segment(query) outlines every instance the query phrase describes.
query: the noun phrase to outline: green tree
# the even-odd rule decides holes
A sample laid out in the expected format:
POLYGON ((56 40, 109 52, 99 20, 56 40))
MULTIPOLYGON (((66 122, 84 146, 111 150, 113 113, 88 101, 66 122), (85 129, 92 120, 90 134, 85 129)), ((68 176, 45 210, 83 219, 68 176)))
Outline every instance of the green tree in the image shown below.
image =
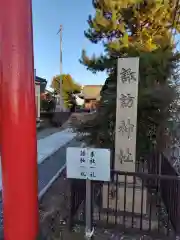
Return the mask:
POLYGON ((60 80, 61 78, 62 79, 62 83, 63 97, 66 107, 69 107, 70 103, 70 98, 72 93, 79 93, 81 90, 81 86, 77 83, 75 82, 71 76, 72 75, 67 74, 63 74, 60 78, 60 75, 57 75, 53 77, 51 86, 54 90, 56 94, 60 93, 60 80))
POLYGON ((171 109, 176 107, 176 103, 177 93, 175 85, 177 77, 177 68, 180 55, 175 50, 175 46, 172 34, 173 30, 179 32, 180 28, 180 24, 175 17, 175 10, 179 12, 180 7, 175 4, 175 1, 145 0, 94 0, 93 5, 95 12, 95 16, 89 16, 88 22, 89 27, 85 34, 86 38, 95 44, 102 43, 104 47, 104 54, 96 57, 94 54, 90 59, 83 49, 81 63, 85 65, 87 69, 95 73, 99 71, 107 71, 108 75, 101 92, 101 99, 97 113, 92 117, 81 125, 77 124, 76 127, 79 132, 88 132, 89 134, 84 137, 84 140, 93 145, 114 148, 116 105, 117 64, 117 57, 140 57, 140 77, 138 107, 137 156, 139 157, 144 155, 151 149, 154 135, 159 148, 164 147, 163 138, 164 130, 172 112, 171 109))

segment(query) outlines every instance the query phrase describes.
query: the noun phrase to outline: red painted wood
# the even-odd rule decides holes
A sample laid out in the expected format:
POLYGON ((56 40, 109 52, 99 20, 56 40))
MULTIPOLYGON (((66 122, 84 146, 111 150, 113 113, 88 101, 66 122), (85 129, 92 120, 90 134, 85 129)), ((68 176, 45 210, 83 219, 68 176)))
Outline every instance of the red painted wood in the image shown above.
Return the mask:
POLYGON ((2 67, 1 98, 2 125, 1 129, 2 135, 2 166, 3 188, 3 199, 4 203, 3 207, 4 215, 4 230, 5 240, 35 240, 38 232, 38 200, 37 195, 38 191, 37 168, 37 153, 36 130, 36 117, 35 94, 34 72, 33 53, 32 22, 32 17, 31 0, 1 0, 1 19, 2 34, 1 39, 2 67))

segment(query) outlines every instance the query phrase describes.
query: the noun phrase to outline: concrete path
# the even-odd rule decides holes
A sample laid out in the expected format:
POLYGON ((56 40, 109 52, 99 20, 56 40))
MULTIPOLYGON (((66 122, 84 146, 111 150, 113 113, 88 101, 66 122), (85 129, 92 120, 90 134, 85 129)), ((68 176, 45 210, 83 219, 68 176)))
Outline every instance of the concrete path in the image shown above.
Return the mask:
POLYGON ((61 147, 63 146, 73 139, 76 135, 76 134, 71 132, 70 129, 66 129, 66 130, 56 133, 53 134, 45 138, 38 140, 37 143, 38 154, 38 158, 37 160, 38 164, 42 163, 47 157, 52 155, 55 152, 61 147))
POLYGON ((39 190, 40 196, 43 192, 43 190, 48 184, 51 180, 58 172, 58 171, 64 167, 65 167, 66 161, 66 148, 69 147, 80 147, 81 143, 75 139, 72 140, 63 146, 57 151, 52 155, 47 158, 44 162, 38 165, 39 183, 39 190))
MULTIPOLYGON (((53 134, 52 134, 47 137, 37 140, 37 164, 40 164, 50 156, 52 156, 56 151, 69 142, 77 135, 70 130, 72 129, 67 129, 53 134)), ((0 192, 2 189, 2 182, 1 165, 1 160, 0 162, 0 192)))
POLYGON ((50 128, 45 128, 37 131, 37 140, 39 140, 49 136, 55 133, 60 132, 63 130, 65 130, 60 127, 59 128, 55 127, 48 127, 50 128))

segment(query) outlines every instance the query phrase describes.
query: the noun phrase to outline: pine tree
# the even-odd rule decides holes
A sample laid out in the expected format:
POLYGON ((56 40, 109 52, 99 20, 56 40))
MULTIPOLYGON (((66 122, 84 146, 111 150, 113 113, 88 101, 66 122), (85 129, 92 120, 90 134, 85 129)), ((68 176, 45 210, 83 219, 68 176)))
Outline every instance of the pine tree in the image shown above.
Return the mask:
POLYGON ((178 63, 180 55, 175 51, 175 47, 173 36, 174 31, 179 32, 180 28, 180 23, 177 18, 180 8, 175 1, 145 0, 94 0, 93 4, 95 11, 95 17, 89 16, 88 22, 89 26, 88 30, 85 32, 85 36, 93 43, 102 43, 104 47, 104 52, 101 56, 89 58, 83 49, 81 62, 91 71, 95 73, 99 71, 107 71, 108 75, 101 92, 101 98, 98 110, 94 117, 80 125, 76 125, 78 132, 88 132, 89 134, 84 137, 87 142, 96 146, 114 148, 116 103, 117 65, 117 57, 140 57, 140 77, 138 107, 138 122, 137 141, 138 157, 145 155, 147 151, 151 148, 153 140, 151 135, 156 136, 156 141, 162 149, 162 141, 165 127, 171 114, 171 109, 175 107, 175 100, 177 97, 177 93, 175 85, 177 78, 177 73, 178 63), (161 135, 161 141, 158 140, 161 135), (154 134, 151 134, 153 130, 154 134))

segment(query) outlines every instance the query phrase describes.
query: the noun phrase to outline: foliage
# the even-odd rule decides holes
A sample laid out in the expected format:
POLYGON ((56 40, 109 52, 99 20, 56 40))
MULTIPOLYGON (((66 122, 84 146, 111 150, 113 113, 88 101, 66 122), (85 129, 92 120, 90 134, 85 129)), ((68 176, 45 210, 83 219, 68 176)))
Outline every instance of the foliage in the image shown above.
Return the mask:
POLYGON ((66 107, 70 107, 71 103, 70 102, 71 94, 74 93, 79 93, 81 90, 81 86, 74 81, 71 76, 72 75, 67 74, 63 74, 60 79, 60 74, 54 77, 53 78, 51 86, 55 91, 57 93, 61 92, 60 91, 60 80, 61 78, 62 80, 63 98, 66 105, 66 107))
POLYGON ((40 107, 41 105, 41 110, 46 111, 48 110, 48 100, 44 99, 42 99, 41 102, 40 107))
POLYGON ((163 142, 166 124, 173 110, 176 106, 177 93, 176 86, 178 63, 180 56, 175 50, 175 45, 173 41, 172 28, 179 32, 180 28, 179 22, 173 23, 175 8, 175 0, 170 2, 155 0, 150 1, 144 0, 116 0, 112 1, 108 0, 94 0, 93 5, 95 9, 95 17, 90 16, 88 21, 89 27, 85 35, 93 44, 102 43, 104 47, 104 54, 98 57, 94 55, 90 59, 83 49, 81 63, 85 65, 87 69, 95 73, 98 71, 107 71, 108 75, 101 92, 101 98, 97 112, 94 117, 82 124, 77 124, 76 129, 81 133, 86 132, 90 134, 83 137, 87 142, 97 146, 114 147, 116 107, 117 66, 117 57, 140 57, 140 64, 139 75, 140 73, 138 108, 138 132, 137 130, 138 157, 143 155, 152 147, 152 136, 155 136, 159 148, 163 148, 164 144, 163 142))
POLYGON ((41 110, 44 111, 51 112, 55 110, 56 105, 55 100, 51 99, 51 100, 46 99, 42 99, 41 102, 41 110))

